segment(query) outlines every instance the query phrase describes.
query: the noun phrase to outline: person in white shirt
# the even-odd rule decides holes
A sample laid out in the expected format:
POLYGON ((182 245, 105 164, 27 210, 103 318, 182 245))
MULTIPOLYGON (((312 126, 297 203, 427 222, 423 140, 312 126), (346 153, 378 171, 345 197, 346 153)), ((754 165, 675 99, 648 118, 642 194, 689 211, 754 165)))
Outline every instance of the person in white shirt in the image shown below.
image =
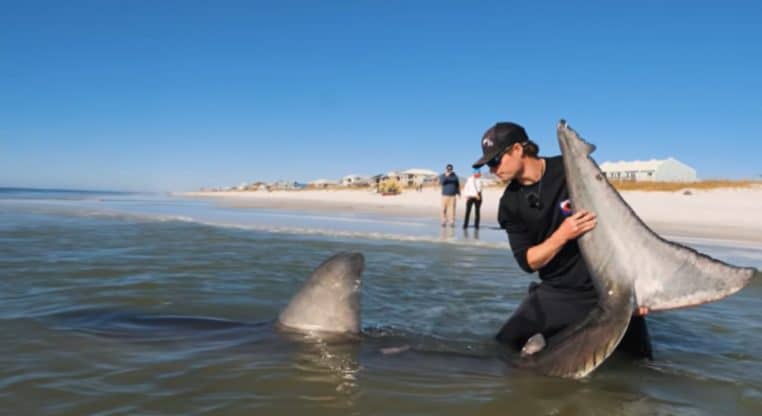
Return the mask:
POLYGON ((473 173, 467 180, 463 190, 463 193, 466 199, 466 209, 463 227, 464 229, 468 228, 470 213, 473 205, 475 207, 474 214, 474 228, 479 230, 480 218, 480 209, 482 202, 482 182, 480 169, 474 169, 473 173))

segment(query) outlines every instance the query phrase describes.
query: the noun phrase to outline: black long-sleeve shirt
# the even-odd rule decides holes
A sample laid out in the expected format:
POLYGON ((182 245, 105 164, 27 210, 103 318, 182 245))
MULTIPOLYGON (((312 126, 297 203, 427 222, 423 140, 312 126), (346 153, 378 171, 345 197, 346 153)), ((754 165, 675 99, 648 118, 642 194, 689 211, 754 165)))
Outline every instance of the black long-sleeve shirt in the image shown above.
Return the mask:
MULTIPOLYGON (((527 261, 527 252, 530 247, 541 243, 556 231, 566 216, 561 208, 561 203, 569 198, 566 183, 562 156, 546 158, 546 167, 543 177, 535 184, 524 186, 513 180, 505 190, 499 204, 498 221, 502 228, 506 230, 514 257, 522 269, 529 273, 534 273, 527 261)), ((550 262, 539 270, 539 277, 545 285, 559 289, 584 290, 593 290, 593 285, 576 240, 572 240, 566 243, 550 262)))

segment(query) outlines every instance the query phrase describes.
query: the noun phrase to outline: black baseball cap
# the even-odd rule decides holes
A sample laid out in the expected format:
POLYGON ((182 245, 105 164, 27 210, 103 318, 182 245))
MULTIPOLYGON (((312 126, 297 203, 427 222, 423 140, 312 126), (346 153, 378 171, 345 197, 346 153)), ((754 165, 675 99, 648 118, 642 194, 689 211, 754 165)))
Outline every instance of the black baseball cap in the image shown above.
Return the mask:
POLYGON ((522 143, 528 141, 529 139, 524 128, 516 123, 508 122, 499 122, 485 132, 481 140, 481 144, 483 153, 482 157, 472 164, 472 168, 479 168, 485 164, 510 146, 516 143, 522 143))

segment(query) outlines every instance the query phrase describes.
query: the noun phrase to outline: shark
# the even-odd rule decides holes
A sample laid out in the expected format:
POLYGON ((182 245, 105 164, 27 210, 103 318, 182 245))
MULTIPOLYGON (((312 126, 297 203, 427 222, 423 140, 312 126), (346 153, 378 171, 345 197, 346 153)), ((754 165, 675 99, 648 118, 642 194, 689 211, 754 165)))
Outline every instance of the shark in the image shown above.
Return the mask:
POLYGON ((358 252, 339 252, 329 257, 314 269, 276 318, 264 321, 245 322, 209 317, 166 314, 154 314, 137 311, 95 308, 75 309, 38 318, 52 323, 55 328, 71 329, 97 335, 136 340, 163 341, 228 337, 246 339, 254 333, 254 339, 268 338, 269 334, 276 332, 285 335, 287 339, 303 339, 306 334, 311 339, 340 341, 356 339, 361 332, 360 291, 365 261, 363 254, 358 252))
MULTIPOLYGON (((688 307, 724 298, 738 291, 748 283, 757 269, 733 266, 711 258, 692 249, 661 238, 644 224, 609 183, 590 155, 594 148, 562 121, 558 128, 569 190, 575 209, 586 209, 598 214, 598 226, 579 238, 580 247, 598 293, 599 303, 586 318, 548 339, 530 340, 527 353, 512 361, 516 366, 549 375, 576 379, 588 376, 610 356, 624 336, 636 307, 647 307, 651 312, 688 307)), ((118 311, 80 310, 55 316, 61 323, 56 326, 109 336, 168 341, 185 339, 183 334, 199 334, 210 337, 247 337, 250 332, 266 338, 271 328, 293 340, 355 341, 369 337, 363 332, 361 318, 361 289, 365 260, 361 252, 341 252, 326 259, 316 268, 273 321, 249 323, 202 317, 132 314, 118 311)), ((406 344, 380 349, 383 355, 415 352, 406 344)), ((479 365, 477 360, 470 360, 468 365, 479 365)))
POLYGON ((330 335, 355 335, 360 333, 361 329, 360 291, 364 266, 364 256, 358 252, 342 252, 332 256, 319 265, 277 317, 277 326, 283 330, 330 335))
POLYGON ((587 210, 596 214, 598 222, 596 227, 578 238, 581 252, 589 271, 598 295, 598 305, 581 321, 568 327, 532 349, 537 352, 522 355, 517 363, 519 367, 533 369, 547 375, 578 379, 588 376, 610 356, 624 336, 636 308, 644 307, 653 312, 694 306, 722 299, 741 290, 759 272, 754 268, 733 266, 687 247, 660 237, 644 223, 610 183, 591 155, 596 147, 585 140, 562 119, 557 125, 557 136, 562 154, 568 190, 575 210, 587 210))

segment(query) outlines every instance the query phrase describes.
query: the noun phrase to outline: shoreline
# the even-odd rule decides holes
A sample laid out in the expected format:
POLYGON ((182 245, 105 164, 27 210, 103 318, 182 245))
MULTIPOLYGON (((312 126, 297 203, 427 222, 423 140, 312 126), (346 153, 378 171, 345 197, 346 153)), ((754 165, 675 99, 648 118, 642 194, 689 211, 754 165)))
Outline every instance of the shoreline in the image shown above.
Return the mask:
MULTIPOLYGON (((619 193, 642 220, 657 234, 677 238, 735 241, 748 245, 762 246, 762 187, 703 190, 692 190, 688 196, 682 192, 647 191, 624 191, 619 193)), ((439 222, 440 196, 438 188, 425 188, 419 192, 411 190, 392 196, 383 196, 367 189, 347 190, 253 191, 203 192, 171 193, 176 197, 209 200, 224 206, 241 209, 265 209, 299 211, 332 212, 342 214, 363 214, 399 217, 426 218, 439 222)), ((497 208, 503 187, 491 187, 484 190, 481 214, 483 227, 497 227, 497 208)), ((458 198, 456 212, 456 226, 461 226, 465 212, 465 199, 458 198)))

